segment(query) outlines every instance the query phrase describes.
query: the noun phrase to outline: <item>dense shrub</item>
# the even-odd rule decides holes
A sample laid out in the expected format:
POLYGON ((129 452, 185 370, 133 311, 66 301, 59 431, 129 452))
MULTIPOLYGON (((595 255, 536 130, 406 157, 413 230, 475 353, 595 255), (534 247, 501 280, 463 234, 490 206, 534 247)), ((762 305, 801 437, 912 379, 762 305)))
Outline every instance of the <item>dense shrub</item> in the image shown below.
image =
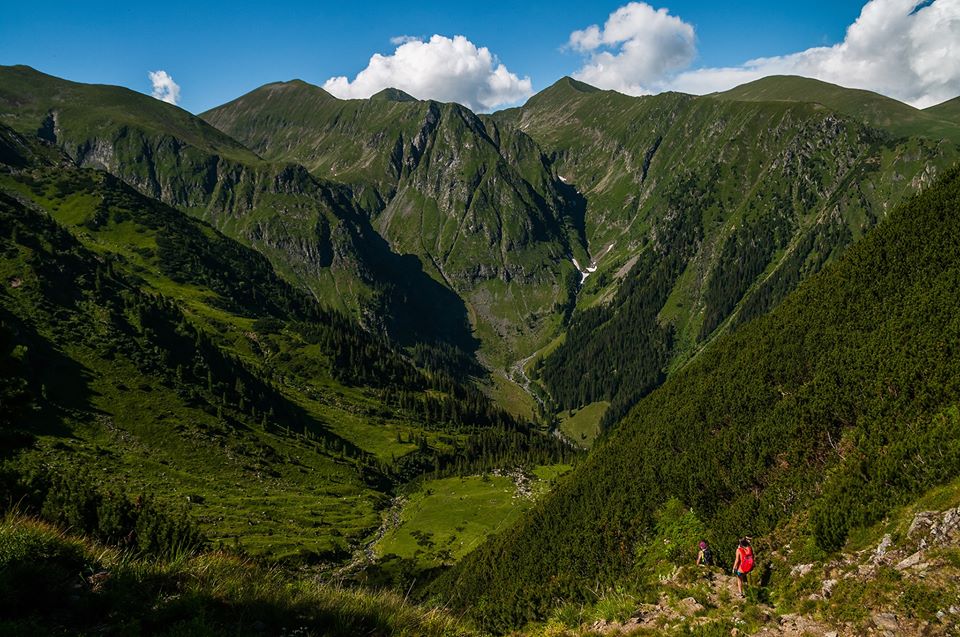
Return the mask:
POLYGON ((615 581, 632 567, 630 547, 656 527, 656 511, 671 497, 697 512, 717 546, 730 546, 743 534, 761 535, 798 512, 812 507, 812 531, 822 550, 841 547, 851 530, 876 521, 894 506, 960 474, 960 416, 960 313, 960 170, 953 169, 935 185, 900 207, 842 258, 805 282, 774 311, 719 340, 642 402, 572 476, 508 530, 473 553, 439 581, 434 590, 468 611, 481 599, 484 611, 475 615, 488 629, 505 630, 546 614, 556 598, 587 599, 586 585, 615 581))
POLYGON ((51 471, 43 469, 28 470, 20 478, 14 492, 6 494, 6 503, 14 503, 20 510, 35 513, 48 522, 94 538, 100 541, 146 554, 169 556, 197 551, 207 543, 205 537, 184 513, 173 513, 150 496, 142 495, 132 502, 124 495, 98 485, 88 474, 71 470, 51 471))

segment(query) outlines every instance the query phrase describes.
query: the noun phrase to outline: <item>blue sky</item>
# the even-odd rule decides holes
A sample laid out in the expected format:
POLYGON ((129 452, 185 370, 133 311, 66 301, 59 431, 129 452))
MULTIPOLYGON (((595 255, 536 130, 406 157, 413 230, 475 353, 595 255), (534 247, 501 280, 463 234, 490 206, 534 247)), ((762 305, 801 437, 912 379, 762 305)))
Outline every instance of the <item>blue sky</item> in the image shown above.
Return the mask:
MULTIPOLYGON (((163 3, 77 2, 20 3, 4 8, 0 29, 0 64, 26 64, 55 75, 78 81, 118 84, 150 94, 149 71, 165 70, 180 87, 179 105, 193 112, 203 111, 271 81, 299 78, 319 85, 341 75, 340 97, 362 96, 389 76, 418 97, 456 99, 484 111, 517 102, 570 73, 599 85, 637 94, 676 88, 696 93, 782 67, 819 70, 830 66, 788 57, 815 47, 841 46, 848 28, 861 15, 863 0, 723 3, 676 0, 631 7, 625 14, 626 36, 616 36, 604 23, 627 2, 590 2, 559 0, 549 2, 417 3, 389 2, 291 2, 285 3, 167 2, 163 3), (432 56, 477 56, 476 47, 486 47, 494 58, 487 71, 502 63, 506 80, 492 83, 493 71, 453 81, 432 66, 432 56), (429 40, 433 35, 466 37, 465 46, 411 48, 362 81, 353 82, 376 52, 390 58, 399 48, 390 38, 403 35, 429 40), (640 73, 626 52, 631 43, 646 47, 645 62, 668 48, 661 63, 640 73), (748 60, 770 56, 787 62, 750 69, 743 66, 748 60), (571 37, 597 24, 600 39, 571 37)), ((911 94, 896 95, 905 101, 936 100, 956 88, 955 77, 937 79, 936 95, 920 86, 911 94)), ((879 11, 904 13, 904 0, 873 0, 879 11)), ((933 4, 954 11, 958 0, 938 0, 933 4)), ((884 91, 883 79, 866 88, 884 91)), ((951 29, 942 38, 957 34, 951 29)))

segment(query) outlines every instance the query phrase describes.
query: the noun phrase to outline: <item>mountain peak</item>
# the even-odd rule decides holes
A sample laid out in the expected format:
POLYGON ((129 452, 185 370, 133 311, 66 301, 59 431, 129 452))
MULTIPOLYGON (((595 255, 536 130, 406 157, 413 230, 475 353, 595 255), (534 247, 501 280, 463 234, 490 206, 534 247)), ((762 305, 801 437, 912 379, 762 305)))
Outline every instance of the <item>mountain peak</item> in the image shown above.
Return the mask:
POLYGON ((297 78, 291 80, 274 82, 266 84, 257 89, 252 92, 265 91, 299 92, 312 94, 318 96, 324 96, 333 99, 338 99, 321 87, 297 78))
POLYGON ((596 87, 568 76, 564 76, 559 80, 545 90, 544 92, 552 90, 572 90, 581 93, 589 93, 600 92, 602 89, 596 87))
POLYGON ((399 89, 393 87, 389 87, 383 89, 370 97, 370 100, 375 101, 411 102, 420 101, 414 97, 407 93, 399 89))
POLYGON ((603 90, 572 78, 568 76, 564 76, 548 87, 542 90, 533 96, 528 100, 527 105, 536 104, 547 104, 575 99, 589 94, 602 92, 603 90))
POLYGON ((221 119, 225 112, 232 112, 234 117, 240 112, 245 112, 251 109, 256 110, 264 108, 269 104, 285 104, 289 107, 299 104, 309 104, 311 109, 326 104, 334 104, 341 101, 321 87, 309 83, 299 79, 293 79, 288 81, 281 81, 265 84, 227 103, 209 110, 198 115, 203 119, 217 126, 223 126, 221 119))

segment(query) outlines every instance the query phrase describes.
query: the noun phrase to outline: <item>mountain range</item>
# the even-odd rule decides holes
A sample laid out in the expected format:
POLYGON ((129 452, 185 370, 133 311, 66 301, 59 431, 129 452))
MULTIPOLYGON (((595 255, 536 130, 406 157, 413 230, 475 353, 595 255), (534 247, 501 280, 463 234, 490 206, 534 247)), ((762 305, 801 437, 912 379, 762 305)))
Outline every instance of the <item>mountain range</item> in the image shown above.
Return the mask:
POLYGON ((922 111, 880 95, 799 77, 768 77, 719 94, 632 97, 564 78, 520 106, 488 115, 387 89, 367 99, 343 100, 300 80, 268 84, 198 116, 125 88, 73 83, 18 65, 0 68, 1 401, 4 406, 3 491, 55 521, 112 543, 119 537, 102 514, 80 511, 63 489, 107 502, 109 485, 122 480, 125 494, 149 493, 193 524, 208 543, 288 563, 326 565, 371 581, 407 586, 463 609, 480 628, 501 633, 547 617, 557 599, 584 604, 591 588, 635 579, 668 504, 689 510, 704 534, 726 545, 742 534, 791 537, 826 555, 849 548, 850 539, 928 490, 956 479, 955 307, 956 165, 960 158, 960 97, 922 111), (531 476, 568 472, 545 495, 520 497, 512 527, 493 517, 467 532, 463 519, 436 520, 408 538, 410 555, 376 553, 417 523, 405 501, 429 502, 444 479, 483 489, 494 471, 526 495, 531 476), (442 524, 452 543, 475 531, 467 550, 436 547, 442 524))

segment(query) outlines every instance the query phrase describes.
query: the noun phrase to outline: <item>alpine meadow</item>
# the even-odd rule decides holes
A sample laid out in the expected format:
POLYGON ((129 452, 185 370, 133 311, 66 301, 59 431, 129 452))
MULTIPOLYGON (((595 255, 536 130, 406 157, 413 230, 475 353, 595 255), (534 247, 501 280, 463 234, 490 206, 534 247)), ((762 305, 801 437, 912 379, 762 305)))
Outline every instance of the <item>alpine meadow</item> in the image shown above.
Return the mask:
POLYGON ((171 6, 169 17, 53 5, 43 29, 33 8, 10 10, 1 38, 0 122, 0 635, 623 637, 944 636, 960 634, 960 60, 960 8, 954 0, 871 0, 813 8, 784 3, 782 21, 759 6, 719 13, 702 3, 592 7, 562 0, 557 7, 495 7, 480 21, 455 7, 297 5, 297 17, 171 6), (306 64, 300 41, 314 24, 326 25, 319 77, 275 81, 306 64), (393 47, 347 77, 321 75, 356 63, 357 50, 388 31, 393 47), (147 53, 180 61, 148 74, 154 92, 122 78, 105 84, 72 81, 138 75, 147 53), (45 44, 85 29, 101 38, 74 55, 45 44), (397 36, 453 27, 482 35, 397 36), (725 30, 757 37, 714 44, 725 30), (170 26, 174 14, 197 26, 170 26))

